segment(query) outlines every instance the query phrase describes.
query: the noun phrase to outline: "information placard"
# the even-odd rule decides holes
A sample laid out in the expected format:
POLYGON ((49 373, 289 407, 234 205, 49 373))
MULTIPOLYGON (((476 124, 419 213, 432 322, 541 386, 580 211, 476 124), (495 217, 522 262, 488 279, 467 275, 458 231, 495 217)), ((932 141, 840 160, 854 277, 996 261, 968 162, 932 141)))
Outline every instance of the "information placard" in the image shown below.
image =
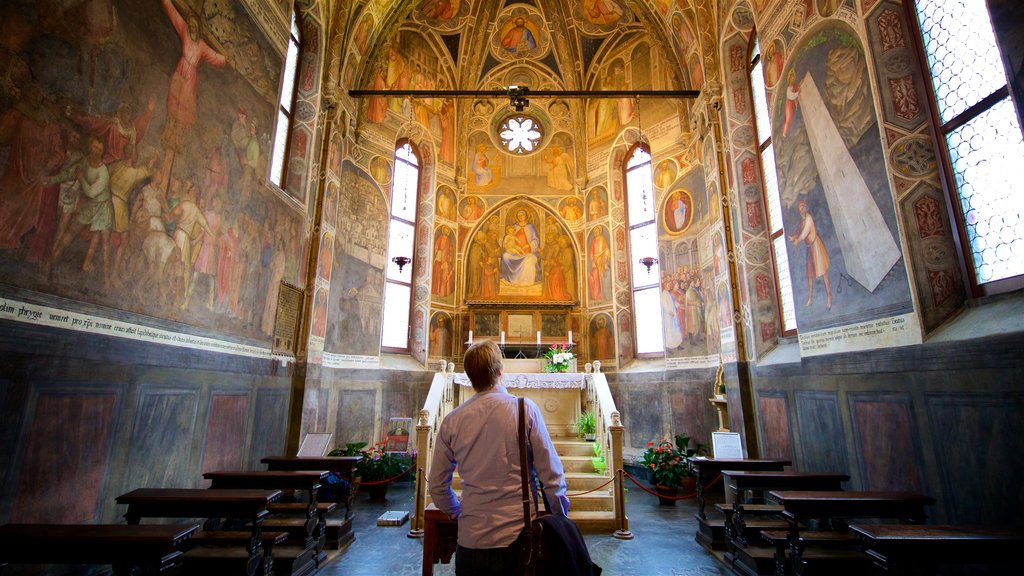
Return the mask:
POLYGON ((719 459, 744 459, 744 455, 741 441, 739 433, 731 432, 712 432, 712 449, 714 458, 719 459))

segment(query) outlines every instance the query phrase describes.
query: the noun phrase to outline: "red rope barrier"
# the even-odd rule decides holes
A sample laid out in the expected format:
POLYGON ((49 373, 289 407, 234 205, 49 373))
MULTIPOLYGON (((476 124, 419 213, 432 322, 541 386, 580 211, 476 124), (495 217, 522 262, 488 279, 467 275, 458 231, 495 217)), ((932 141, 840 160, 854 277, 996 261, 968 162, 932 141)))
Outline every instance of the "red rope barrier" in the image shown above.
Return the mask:
MULTIPOLYGON (((669 496, 663 495, 649 489, 643 485, 627 471, 623 470, 623 473, 638 487, 648 493, 664 499, 676 501, 695 497, 698 494, 695 492, 679 496, 669 496)), ((721 474, 720 474, 703 488, 707 490, 721 479, 721 474)))

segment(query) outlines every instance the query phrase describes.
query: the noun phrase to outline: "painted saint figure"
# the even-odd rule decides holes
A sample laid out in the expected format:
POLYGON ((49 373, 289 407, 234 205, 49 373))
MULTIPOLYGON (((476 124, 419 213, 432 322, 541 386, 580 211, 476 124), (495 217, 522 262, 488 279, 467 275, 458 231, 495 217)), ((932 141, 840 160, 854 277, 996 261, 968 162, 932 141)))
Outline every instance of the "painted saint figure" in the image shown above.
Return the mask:
POLYGON ((506 229, 506 235, 502 242, 503 252, 501 258, 501 276, 503 280, 514 286, 531 286, 537 283, 540 277, 540 263, 538 252, 540 245, 540 239, 533 224, 529 221, 527 211, 520 209, 515 214, 516 222, 506 229))
POLYGON ((515 18, 513 27, 508 30, 501 39, 501 43, 504 48, 510 52, 525 51, 534 49, 538 46, 532 31, 526 25, 526 19, 521 16, 515 18))
POLYGON ((789 236, 790 241, 794 244, 805 242, 807 248, 806 252, 807 256, 806 272, 808 296, 805 306, 810 307, 813 302, 814 279, 822 278, 825 289, 827 301, 827 309, 831 309, 832 301, 828 271, 830 264, 828 253, 817 231, 806 201, 802 200, 797 203, 802 222, 799 234, 789 236))
POLYGON ((227 62, 226 58, 211 47, 199 37, 199 22, 196 14, 189 14, 187 23, 170 0, 161 0, 164 9, 181 41, 181 57, 170 79, 167 101, 167 122, 164 133, 164 141, 173 149, 180 149, 182 134, 194 125, 197 119, 196 106, 199 67, 203 62, 215 67, 223 67, 227 62))
POLYGON ((480 187, 490 185, 493 180, 493 172, 489 165, 490 161, 486 153, 486 145, 481 143, 477 145, 473 163, 472 169, 476 177, 476 185, 480 187))

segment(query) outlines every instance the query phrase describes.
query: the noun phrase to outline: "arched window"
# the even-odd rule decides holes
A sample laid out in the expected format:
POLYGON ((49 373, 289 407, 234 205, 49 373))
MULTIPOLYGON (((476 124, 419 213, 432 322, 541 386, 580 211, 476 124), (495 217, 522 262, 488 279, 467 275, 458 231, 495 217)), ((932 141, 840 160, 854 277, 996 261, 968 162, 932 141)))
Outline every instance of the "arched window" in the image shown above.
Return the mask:
POLYGON ((768 214, 767 225, 772 246, 771 259, 779 305, 779 316, 784 336, 794 335, 797 329, 785 234, 783 228, 782 210, 778 184, 765 86, 764 73, 759 44, 755 33, 749 59, 748 74, 755 117, 755 128, 759 150, 759 161, 764 199, 768 214))
POLYGON ((654 206, 651 153, 643 144, 637 144, 628 156, 625 165, 627 224, 629 231, 629 255, 632 268, 632 282, 636 351, 638 355, 664 353, 660 283, 660 267, 656 261, 649 267, 640 263, 640 259, 658 257, 657 229, 654 206))
POLYGON ((293 110, 295 101, 299 48, 299 30, 294 9, 292 9, 291 26, 285 64, 282 75, 282 81, 279 99, 278 116, 273 145, 269 178, 271 182, 282 188, 285 180, 286 162, 286 153, 293 116, 293 110))
POLYGON ((1011 98, 1004 65, 997 45, 989 12, 982 0, 915 0, 912 11, 919 26, 921 44, 929 69, 925 76, 935 98, 928 98, 938 137, 946 187, 959 233, 966 269, 975 297, 1024 287, 1024 204, 1021 200, 1021 184, 1024 180, 1024 146, 1019 119, 1011 98))
POLYGON ((381 332, 381 348, 389 352, 407 352, 409 348, 409 322, 411 305, 413 269, 414 263, 410 263, 413 257, 415 225, 419 194, 420 169, 418 153, 409 141, 399 141, 394 158, 394 173, 392 181, 391 204, 383 309, 383 320, 381 332), (404 257, 405 265, 399 265, 404 257))

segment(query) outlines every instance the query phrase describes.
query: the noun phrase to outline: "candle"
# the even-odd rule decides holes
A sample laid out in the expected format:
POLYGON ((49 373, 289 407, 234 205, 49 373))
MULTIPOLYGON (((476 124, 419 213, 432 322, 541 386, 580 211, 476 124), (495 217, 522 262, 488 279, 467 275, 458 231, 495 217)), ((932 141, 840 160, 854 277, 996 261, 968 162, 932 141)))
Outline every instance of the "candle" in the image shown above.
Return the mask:
POLYGON ((473 342, 473 332, 471 329, 468 334, 468 342, 471 343, 473 342))
POLYGON ((505 332, 503 331, 501 331, 500 336, 500 341, 501 345, 505 345, 505 332))
POLYGON ((536 333, 536 341, 537 345, 540 345, 541 343, 541 333, 542 332, 538 331, 536 333))
POLYGON ((568 344, 572 345, 573 343, 572 334, 572 330, 568 331, 568 344))

